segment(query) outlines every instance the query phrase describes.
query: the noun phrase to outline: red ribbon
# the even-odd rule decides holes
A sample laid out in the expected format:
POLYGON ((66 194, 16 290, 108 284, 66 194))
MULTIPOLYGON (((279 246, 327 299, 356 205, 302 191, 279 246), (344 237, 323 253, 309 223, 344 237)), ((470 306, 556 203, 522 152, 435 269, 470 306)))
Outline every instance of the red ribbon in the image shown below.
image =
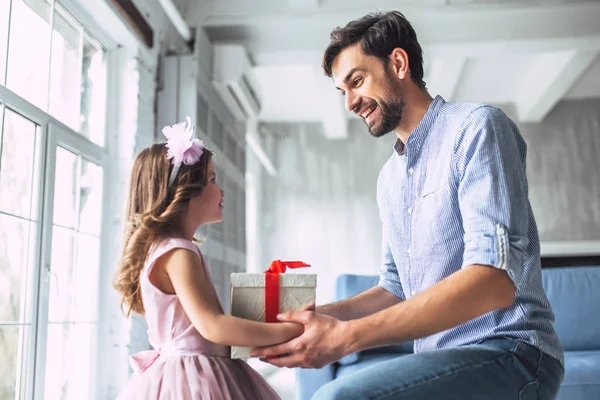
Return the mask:
POLYGON ((271 264, 268 270, 265 271, 265 322, 278 322, 276 317, 279 312, 280 293, 279 276, 281 273, 285 273, 287 267, 292 269, 311 266, 301 261, 288 261, 274 260, 271 264))

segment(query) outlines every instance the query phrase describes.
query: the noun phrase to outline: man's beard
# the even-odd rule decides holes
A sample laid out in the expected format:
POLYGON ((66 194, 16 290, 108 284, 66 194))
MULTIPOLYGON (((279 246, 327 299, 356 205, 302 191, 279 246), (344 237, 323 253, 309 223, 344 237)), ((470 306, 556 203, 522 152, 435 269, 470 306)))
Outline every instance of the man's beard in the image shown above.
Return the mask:
POLYGON ((394 100, 390 101, 383 101, 376 103, 380 110, 380 116, 379 120, 367 125, 368 129, 372 136, 378 138, 394 130, 400 123, 402 119, 405 104, 402 89, 398 87, 394 87, 390 85, 387 92, 388 96, 394 100))

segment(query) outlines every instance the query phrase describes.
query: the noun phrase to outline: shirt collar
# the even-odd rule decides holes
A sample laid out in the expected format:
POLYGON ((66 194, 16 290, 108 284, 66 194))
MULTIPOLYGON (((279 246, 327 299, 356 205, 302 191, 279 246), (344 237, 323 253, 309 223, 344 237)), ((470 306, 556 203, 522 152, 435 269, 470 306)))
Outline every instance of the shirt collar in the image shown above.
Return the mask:
POLYGON ((406 145, 398 138, 394 145, 394 149, 398 155, 406 155, 408 145, 414 150, 418 150, 422 142, 426 137, 432 125, 435 120, 440 109, 445 103, 444 99, 439 95, 434 98, 422 119, 417 126, 409 136, 406 145))

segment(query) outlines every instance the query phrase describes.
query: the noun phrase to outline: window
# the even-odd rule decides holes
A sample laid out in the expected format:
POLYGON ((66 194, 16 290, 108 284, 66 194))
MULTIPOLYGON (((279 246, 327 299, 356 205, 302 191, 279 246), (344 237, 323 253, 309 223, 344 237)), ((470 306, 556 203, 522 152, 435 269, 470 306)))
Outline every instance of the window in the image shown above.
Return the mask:
POLYGON ((94 352, 94 334, 96 330, 98 303, 97 305, 100 249, 100 215, 102 195, 102 168, 78 155, 59 146, 56 149, 54 202, 51 261, 49 286, 48 323, 45 364, 45 397, 53 399, 87 399, 92 389, 89 384, 92 373, 92 356, 94 352))
POLYGON ((39 126, 2 105, 0 112, 1 129, 0 154, 0 257, 0 299, 0 354, 3 354, 4 362, 0 364, 0 399, 11 399, 16 397, 21 383, 25 377, 24 368, 31 350, 32 328, 33 323, 32 306, 35 297, 32 291, 35 261, 36 237, 40 221, 36 213, 39 199, 36 182, 39 178, 40 142, 39 126))
POLYGON ((50 66, 50 36, 52 9, 51 4, 44 0, 36 1, 13 0, 10 12, 7 75, 6 85, 8 88, 43 110, 48 110, 48 86, 50 66))
POLYGON ((92 399, 98 313, 98 288, 105 159, 106 80, 106 50, 60 2, 45 0, 0 0, 0 352, 3 358, 0 368, 0 399, 44 398, 51 399, 92 399))
MULTIPOLYGON (((104 146, 106 87, 105 53, 99 44, 85 31, 83 27, 60 3, 47 0, 13 0, 11 9, 0 14, 0 40, 5 39, 0 46, 0 63, 3 59, 2 54, 8 54, 7 62, 2 63, 6 68, 6 85, 9 89, 59 120, 77 132, 87 137, 100 146, 104 146), (7 47, 7 32, 10 32, 7 52, 1 50, 7 47), (11 15, 9 20, 4 15, 11 15)), ((0 9, 9 7, 11 3, 3 2, 0 9)))
POLYGON ((8 32, 10 12, 10 1, 0 1, 0 85, 5 85, 6 69, 7 54, 8 40, 8 32))

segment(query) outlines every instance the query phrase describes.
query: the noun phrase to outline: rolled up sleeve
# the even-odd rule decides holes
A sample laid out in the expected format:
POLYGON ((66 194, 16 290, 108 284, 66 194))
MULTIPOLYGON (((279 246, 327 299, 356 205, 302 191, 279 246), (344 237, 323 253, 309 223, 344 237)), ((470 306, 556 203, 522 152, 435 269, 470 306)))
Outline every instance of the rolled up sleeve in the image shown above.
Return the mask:
POLYGON ((529 208, 527 182, 525 172, 526 145, 516 126, 503 112, 496 108, 484 106, 473 111, 464 125, 455 146, 455 164, 459 182, 458 191, 459 204, 464 232, 464 244, 463 267, 476 264, 486 265, 506 270, 518 289, 523 273, 523 263, 525 251, 528 245, 527 230, 529 226, 528 215, 529 208))
POLYGON ((380 279, 378 285, 399 298, 405 301, 405 296, 399 277, 397 267, 395 264, 386 234, 385 235, 385 228, 382 234, 382 263, 380 269, 380 279))

